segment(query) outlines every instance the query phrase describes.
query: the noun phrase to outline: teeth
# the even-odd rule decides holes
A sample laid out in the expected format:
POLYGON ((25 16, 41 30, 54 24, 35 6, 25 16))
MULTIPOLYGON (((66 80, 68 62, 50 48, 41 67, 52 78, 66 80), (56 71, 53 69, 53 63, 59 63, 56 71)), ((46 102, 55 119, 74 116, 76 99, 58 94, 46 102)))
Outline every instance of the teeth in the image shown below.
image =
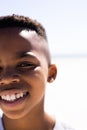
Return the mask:
POLYGON ((23 93, 21 93, 20 96, 23 97, 23 93))
POLYGON ((20 98, 20 94, 17 94, 16 97, 19 98, 20 98))
POLYGON ((8 101, 13 101, 22 97, 26 94, 24 93, 21 92, 21 93, 9 95, 3 95, 2 94, 1 99, 8 101))

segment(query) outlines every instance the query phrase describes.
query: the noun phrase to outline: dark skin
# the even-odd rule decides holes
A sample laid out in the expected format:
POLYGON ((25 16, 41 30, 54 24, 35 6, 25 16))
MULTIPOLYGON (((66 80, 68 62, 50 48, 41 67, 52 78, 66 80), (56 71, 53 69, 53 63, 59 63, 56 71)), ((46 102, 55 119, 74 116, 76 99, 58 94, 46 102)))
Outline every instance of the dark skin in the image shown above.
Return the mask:
POLYGON ((35 31, 29 31, 25 30, 22 28, 6 28, 4 29, 0 29, 0 94, 1 98, 5 98, 4 99, 0 99, 0 107, 2 110, 4 114, 3 119, 5 130, 53 130, 55 123, 54 119, 44 112, 44 100, 46 85, 47 82, 51 82, 51 79, 55 80, 57 71, 56 66, 53 64, 49 64, 48 62, 49 54, 47 51, 47 44, 45 40, 41 37, 37 35, 35 31))

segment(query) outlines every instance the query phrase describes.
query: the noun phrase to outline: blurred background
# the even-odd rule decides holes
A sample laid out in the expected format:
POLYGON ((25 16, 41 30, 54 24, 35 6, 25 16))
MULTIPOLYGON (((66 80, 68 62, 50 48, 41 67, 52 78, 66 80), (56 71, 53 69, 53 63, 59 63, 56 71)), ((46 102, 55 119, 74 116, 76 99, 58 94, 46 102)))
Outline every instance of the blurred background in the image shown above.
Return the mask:
POLYGON ((87 130, 87 1, 85 0, 43 0, 45 1, 37 0, 38 1, 32 0, 14 0, 16 1, 8 0, 2 0, 4 1, 0 1, 0 16, 5 15, 16 14, 28 16, 31 18, 35 19, 43 24, 43 25, 46 29, 50 48, 52 57, 52 62, 56 64, 58 68, 58 74, 56 80, 51 84, 47 84, 47 89, 46 93, 45 108, 48 113, 51 113, 57 120, 65 123, 69 125, 77 130, 87 130))

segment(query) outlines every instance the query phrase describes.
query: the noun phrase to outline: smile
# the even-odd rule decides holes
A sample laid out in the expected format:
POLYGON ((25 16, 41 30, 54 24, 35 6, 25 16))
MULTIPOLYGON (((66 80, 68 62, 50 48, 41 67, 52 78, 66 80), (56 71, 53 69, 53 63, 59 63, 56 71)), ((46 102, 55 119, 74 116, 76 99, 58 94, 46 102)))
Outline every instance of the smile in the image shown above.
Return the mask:
POLYGON ((21 93, 17 93, 10 95, 6 94, 8 95, 2 95, 1 98, 2 100, 12 102, 24 97, 29 93, 27 92, 19 92, 21 93))

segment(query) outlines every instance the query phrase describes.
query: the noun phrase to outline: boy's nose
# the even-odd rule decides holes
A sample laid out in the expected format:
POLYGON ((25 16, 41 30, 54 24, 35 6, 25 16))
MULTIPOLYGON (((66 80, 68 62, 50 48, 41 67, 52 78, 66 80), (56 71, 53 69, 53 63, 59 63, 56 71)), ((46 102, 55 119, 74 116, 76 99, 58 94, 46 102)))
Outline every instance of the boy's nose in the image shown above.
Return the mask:
POLYGON ((20 82, 20 79, 18 78, 9 78, 11 77, 7 78, 0 79, 0 85, 7 85, 12 83, 16 83, 20 82))
POLYGON ((18 83, 20 80, 19 76, 18 76, 12 68, 8 67, 0 74, 0 85, 7 85, 11 83, 18 83))

